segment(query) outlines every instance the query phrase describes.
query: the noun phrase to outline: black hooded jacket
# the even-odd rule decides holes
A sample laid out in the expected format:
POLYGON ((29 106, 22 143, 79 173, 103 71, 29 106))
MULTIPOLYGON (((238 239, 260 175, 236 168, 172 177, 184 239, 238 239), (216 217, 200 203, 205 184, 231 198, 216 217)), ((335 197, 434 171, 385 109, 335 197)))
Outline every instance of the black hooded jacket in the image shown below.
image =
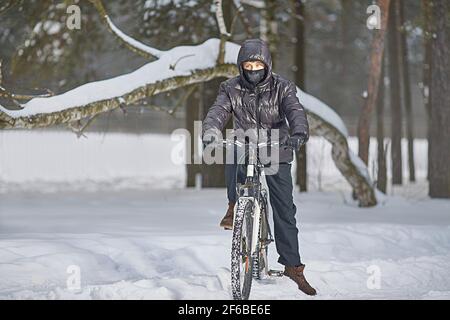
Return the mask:
MULTIPOLYGON (((296 96, 296 85, 291 81, 283 78, 272 71, 272 58, 267 44, 262 39, 249 39, 244 41, 240 49, 237 60, 240 75, 225 81, 220 84, 217 98, 209 110, 202 124, 202 137, 207 130, 216 129, 222 131, 232 114, 234 115, 234 129, 241 129, 246 130, 251 128, 270 129, 279 129, 279 140, 283 141, 288 138, 290 129, 290 135, 304 135, 308 141, 309 135, 309 128, 307 118, 303 107, 296 96), (242 63, 248 60, 261 60, 265 65, 266 71, 264 79, 255 87, 244 76, 242 63)), ((292 150, 281 148, 279 152, 279 163, 290 162, 294 159, 292 150)))

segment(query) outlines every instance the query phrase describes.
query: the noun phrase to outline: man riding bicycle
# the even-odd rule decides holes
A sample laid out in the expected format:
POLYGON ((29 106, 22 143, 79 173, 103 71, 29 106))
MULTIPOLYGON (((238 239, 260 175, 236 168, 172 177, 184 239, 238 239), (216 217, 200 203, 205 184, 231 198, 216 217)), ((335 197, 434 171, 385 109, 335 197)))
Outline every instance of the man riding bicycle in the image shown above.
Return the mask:
MULTIPOLYGON (((280 143, 292 148, 279 148, 277 173, 265 176, 270 194, 270 201, 273 212, 275 245, 279 256, 278 262, 285 266, 284 274, 297 283, 299 289, 309 295, 315 295, 316 291, 306 280, 303 273, 305 265, 301 263, 298 241, 298 230, 296 226, 296 207, 293 201, 293 186, 291 172, 291 163, 293 159, 293 149, 297 151, 309 138, 309 127, 304 109, 296 95, 296 85, 291 81, 283 78, 272 71, 272 58, 267 45, 262 39, 247 39, 241 46, 237 60, 240 75, 225 81, 220 84, 218 96, 208 112, 203 122, 202 135, 205 145, 212 141, 205 139, 205 132, 212 129, 222 131, 233 113, 234 129, 240 129, 245 130, 259 128, 269 130, 278 129, 280 143)), ((228 209, 219 226, 232 230, 234 209, 237 197, 236 192, 236 180, 236 164, 226 164, 225 168, 228 202, 228 209)))

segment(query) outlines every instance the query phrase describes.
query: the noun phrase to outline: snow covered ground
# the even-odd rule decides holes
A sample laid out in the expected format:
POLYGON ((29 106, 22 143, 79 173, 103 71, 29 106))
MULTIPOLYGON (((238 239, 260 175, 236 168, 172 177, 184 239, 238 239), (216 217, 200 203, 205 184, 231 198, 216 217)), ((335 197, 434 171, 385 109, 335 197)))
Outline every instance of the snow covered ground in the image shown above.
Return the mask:
MULTIPOLYGON (((78 140, 67 132, 0 132, 0 299, 230 299, 230 254, 231 232, 220 229, 218 224, 226 208, 225 189, 183 189, 184 168, 170 163, 169 136, 109 134, 105 136, 92 134, 86 139, 78 140)), ((418 174, 422 182, 391 190, 381 204, 375 208, 361 209, 351 199, 348 187, 330 160, 328 145, 318 138, 312 140, 309 148, 311 193, 295 195, 300 248, 306 275, 320 293, 314 298, 304 296, 288 278, 266 279, 253 284, 251 299, 410 299, 450 299, 450 201, 429 199, 426 195, 427 187, 423 179, 426 166, 426 145, 422 140, 417 143, 417 158, 418 174)), ((268 255, 273 269, 281 269, 276 251, 273 244, 268 255)), ((351 148, 356 145, 353 138, 351 148)))

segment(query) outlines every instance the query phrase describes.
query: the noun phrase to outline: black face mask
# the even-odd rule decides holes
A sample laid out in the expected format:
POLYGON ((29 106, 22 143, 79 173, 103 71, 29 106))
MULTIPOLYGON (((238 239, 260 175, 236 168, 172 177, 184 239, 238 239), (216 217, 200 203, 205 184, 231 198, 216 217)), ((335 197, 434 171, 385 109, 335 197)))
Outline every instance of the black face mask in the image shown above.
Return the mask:
POLYGON ((251 70, 243 69, 244 76, 245 76, 248 81, 254 85, 258 84, 260 82, 264 79, 266 72, 266 70, 265 69, 255 70, 251 70))

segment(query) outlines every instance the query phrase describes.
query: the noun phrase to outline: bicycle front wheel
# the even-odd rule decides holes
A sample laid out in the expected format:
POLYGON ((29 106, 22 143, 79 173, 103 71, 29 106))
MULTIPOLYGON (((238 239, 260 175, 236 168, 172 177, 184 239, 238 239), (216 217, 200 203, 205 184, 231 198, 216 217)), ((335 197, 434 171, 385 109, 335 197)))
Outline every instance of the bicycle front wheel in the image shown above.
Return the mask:
POLYGON ((235 219, 233 227, 233 231, 231 257, 231 282, 233 299, 238 300, 246 300, 249 298, 252 279, 253 261, 251 253, 251 248, 253 221, 251 213, 253 209, 253 202, 248 199, 239 199, 237 206, 235 219))

